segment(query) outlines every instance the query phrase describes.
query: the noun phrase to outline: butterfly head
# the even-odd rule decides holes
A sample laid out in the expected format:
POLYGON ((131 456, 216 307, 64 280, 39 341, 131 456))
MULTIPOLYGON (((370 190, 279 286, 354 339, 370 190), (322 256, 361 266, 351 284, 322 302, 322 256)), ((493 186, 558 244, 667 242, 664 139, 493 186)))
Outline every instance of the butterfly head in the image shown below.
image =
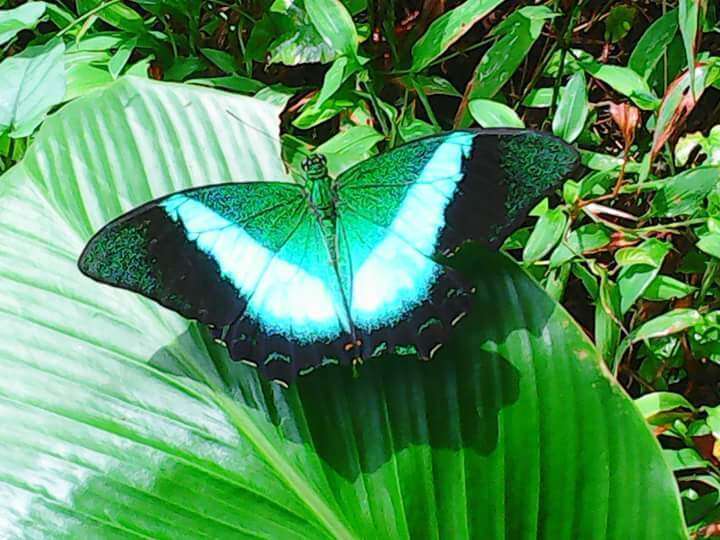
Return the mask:
POLYGON ((321 154, 313 154, 303 160, 302 167, 309 181, 317 180, 326 177, 328 173, 327 168, 327 162, 325 156, 321 154))

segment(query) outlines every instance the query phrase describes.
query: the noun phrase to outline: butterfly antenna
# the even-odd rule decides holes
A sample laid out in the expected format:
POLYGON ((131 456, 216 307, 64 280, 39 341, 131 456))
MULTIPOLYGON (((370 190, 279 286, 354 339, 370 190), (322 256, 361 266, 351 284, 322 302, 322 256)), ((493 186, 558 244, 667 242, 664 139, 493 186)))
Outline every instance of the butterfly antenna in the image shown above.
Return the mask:
MULTIPOLYGON (((235 119, 246 127, 250 128, 266 137, 274 142, 280 143, 282 147, 282 140, 279 138, 272 135, 266 131, 255 126, 247 122, 242 119, 232 111, 226 108, 226 112, 235 119)), ((296 150, 307 157, 311 155, 309 151, 304 148, 300 146, 295 146, 296 150)))

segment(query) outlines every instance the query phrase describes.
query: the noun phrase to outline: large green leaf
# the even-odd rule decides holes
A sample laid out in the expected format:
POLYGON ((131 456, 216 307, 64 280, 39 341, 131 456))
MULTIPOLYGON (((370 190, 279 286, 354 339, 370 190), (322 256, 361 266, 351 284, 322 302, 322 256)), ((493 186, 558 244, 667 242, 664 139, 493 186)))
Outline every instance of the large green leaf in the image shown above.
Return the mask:
POLYGON ((282 178, 275 141, 258 133, 277 134, 277 111, 269 105, 208 89, 130 78, 72 102, 45 123, 23 161, 0 179, 0 434, 0 536, 15 538, 427 538, 670 539, 686 537, 673 479, 648 428, 627 396, 615 385, 578 325, 514 264, 500 254, 462 253, 458 262, 474 272, 480 308, 459 325, 455 339, 429 363, 391 356, 367 363, 354 378, 350 369, 324 368, 287 390, 260 380, 253 369, 230 361, 204 330, 135 295, 96 284, 78 274, 74 261, 91 232, 110 218, 150 198, 194 184, 232 179, 282 178))

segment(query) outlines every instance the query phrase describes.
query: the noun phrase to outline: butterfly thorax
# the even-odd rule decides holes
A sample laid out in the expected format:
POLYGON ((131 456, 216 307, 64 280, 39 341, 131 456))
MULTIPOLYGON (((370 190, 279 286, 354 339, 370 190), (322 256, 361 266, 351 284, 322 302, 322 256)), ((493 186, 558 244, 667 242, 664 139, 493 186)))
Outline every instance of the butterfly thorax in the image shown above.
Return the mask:
POLYGON ((318 212, 323 219, 330 219, 334 221, 335 217, 334 206, 335 208, 335 199, 333 191, 333 182, 328 173, 325 156, 319 155, 314 155, 305 159, 302 166, 306 174, 306 188, 308 192, 311 206, 318 212))
POLYGON ((305 186, 308 193, 309 202, 321 225, 327 245, 331 252, 331 257, 335 260, 334 248, 335 244, 334 239, 336 231, 336 200, 333 182, 328 173, 325 157, 321 155, 314 155, 307 158, 302 165, 306 175, 306 182, 305 186))

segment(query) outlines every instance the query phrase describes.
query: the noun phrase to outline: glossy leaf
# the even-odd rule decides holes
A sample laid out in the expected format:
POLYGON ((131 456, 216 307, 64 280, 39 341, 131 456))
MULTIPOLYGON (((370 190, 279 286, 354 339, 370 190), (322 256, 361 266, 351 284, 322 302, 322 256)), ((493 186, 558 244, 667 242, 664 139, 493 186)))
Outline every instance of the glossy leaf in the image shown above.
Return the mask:
POLYGON ((692 411, 696 409, 683 395, 670 392, 652 392, 642 396, 634 401, 645 418, 648 419, 660 413, 679 408, 684 408, 692 411))
POLYGON ((643 298, 654 301, 664 301, 676 298, 683 298, 693 293, 697 288, 692 286, 670 276, 662 275, 658 275, 643 293, 643 298))
POLYGON ((469 107, 470 112, 475 121, 481 126, 485 128, 502 127, 514 127, 521 128, 525 127, 523 122, 514 110, 503 104, 492 100, 484 99, 476 99, 470 102, 469 107))
POLYGON ((667 449, 662 451, 666 461, 674 472, 700 468, 704 468, 710 466, 710 463, 706 460, 693 448, 682 448, 678 450, 667 449))
POLYGON ((678 27, 677 10, 673 9, 654 21, 647 29, 638 41, 628 61, 628 66, 645 79, 647 80, 655 67, 662 58, 677 32, 678 27))
POLYGON ((332 61, 337 55, 332 45, 327 43, 318 32, 305 11, 293 6, 287 14, 275 13, 268 13, 253 26, 246 48, 246 57, 260 62, 279 63, 292 66, 300 64, 317 62, 324 63, 332 61))
POLYGON ((422 70, 438 57, 471 28, 478 21, 500 4, 504 0, 466 0, 463 4, 445 13, 432 22, 422 37, 412 47, 412 62, 411 71, 417 72, 422 70))
POLYGON ((19 5, 17 8, 0 10, 0 46, 14 38, 17 33, 25 29, 33 28, 44 14, 46 7, 46 3, 39 1, 32 1, 19 5))
POLYGON ((122 2, 108 2, 105 0, 76 0, 77 11, 82 14, 106 4, 108 5, 97 12, 97 16, 102 20, 113 27, 133 33, 141 34, 145 31, 143 19, 139 13, 129 6, 122 2))
POLYGON ((354 106, 358 103, 359 98, 355 93, 342 89, 321 103, 318 100, 319 95, 317 95, 306 104, 301 113, 292 122, 295 126, 301 129, 308 129, 332 118, 344 110, 354 106))
POLYGON ((702 317, 697 310, 684 308, 679 308, 668 312, 651 320, 646 322, 634 331, 632 338, 635 341, 665 336, 682 331, 695 325, 702 321, 702 317))
POLYGON ((336 52, 355 59, 357 55, 358 35, 352 17, 343 4, 338 0, 305 0, 305 9, 311 22, 327 44, 331 45, 336 52))
POLYGON ((669 244, 653 238, 644 242, 638 246, 622 248, 615 253, 615 259, 619 267, 643 264, 659 266, 670 248, 669 244))
POLYGON ((621 297, 621 313, 625 314, 652 283, 658 274, 663 260, 671 248, 669 244, 653 238, 635 247, 618 250, 615 255, 617 262, 622 266, 618 275, 617 281, 621 297))
POLYGON ((133 38, 123 42, 118 48, 118 49, 108 62, 108 70, 114 80, 118 77, 125 67, 137 44, 137 39, 133 38))
POLYGON ((584 60, 580 62, 583 68, 594 77, 606 83, 619 93, 630 98, 639 108, 646 110, 651 110, 656 109, 660 102, 644 79, 634 71, 627 67, 605 64, 592 60, 584 60))
POLYGON ((231 54, 225 51, 209 48, 200 48, 200 52, 213 64, 222 71, 229 74, 235 73, 237 71, 237 67, 235 59, 231 54))
POLYGON ((699 234, 699 238, 696 244, 700 250, 716 258, 720 258, 720 233, 710 231, 699 234))
POLYGON ((62 60, 65 47, 59 38, 44 45, 29 47, 16 55, 5 59, 0 64, 0 106, 0 133, 9 132, 11 137, 22 137, 30 135, 41 122, 50 108, 62 101, 65 95, 65 73, 62 60))
POLYGON ((348 127, 315 149, 327 157, 328 172, 335 177, 354 164, 373 155, 372 151, 378 143, 384 139, 383 135, 370 126, 364 125, 348 127))
POLYGON ((583 72, 579 71, 572 76, 565 87, 560 99, 552 124, 553 133, 568 142, 573 142, 580 134, 585 124, 589 111, 589 107, 585 77, 583 72))
POLYGON ((656 443, 635 407, 605 371, 580 327, 505 256, 479 251, 458 254, 477 286, 477 304, 503 308, 476 310, 460 324, 452 342, 429 363, 386 356, 361 366, 356 378, 350 369, 324 368, 287 390, 260 380, 252 368, 232 362, 202 329, 135 295, 93 283, 78 273, 75 260, 89 235, 113 217, 153 197, 198 183, 226 180, 283 179, 277 152, 277 109, 257 101, 208 89, 124 78, 106 90, 74 101, 45 123, 22 163, 3 176, 0 198, 0 361, 5 376, 0 379, 0 509, 2 533, 10 537, 102 538, 128 536, 159 538, 425 538, 680 539, 686 536, 675 485, 656 443), (247 122, 228 121, 227 109, 247 122), (258 129, 274 137, 257 137, 258 129))
POLYGON ((704 199, 720 180, 720 175, 716 166, 703 166, 687 170, 667 179, 658 191, 653 199, 649 215, 653 216, 672 217, 695 214, 702 209, 704 199))
POLYGON ((523 251, 523 260, 526 262, 533 262, 541 259, 558 243, 566 229, 568 218, 566 213, 560 208, 554 208, 543 214, 538 220, 533 230, 523 251))
POLYGON ((514 13, 514 21, 512 25, 506 28, 505 32, 485 53, 476 67, 472 77, 465 90, 463 101, 456 115, 455 122, 455 127, 466 127, 471 124, 466 105, 476 99, 490 99, 503 87, 523 61, 530 49, 538 38, 546 21, 542 18, 529 18, 519 13, 514 13))
POLYGON ((549 108, 552 102, 553 88, 538 88, 532 90, 523 100, 522 105, 526 107, 541 108, 549 108))
POLYGON ((600 224, 592 223, 581 226, 570 232, 567 239, 563 240, 553 253, 550 259, 550 268, 557 267, 585 253, 600 249, 608 244, 611 239, 608 229, 600 224))
POLYGON ((348 58, 345 56, 339 56, 332 64, 325 75, 321 89, 317 99, 317 105, 320 106, 337 91, 345 80, 351 75, 353 70, 348 68, 348 58))
POLYGON ((655 338, 663 337, 686 330, 702 322, 704 317, 695 309, 682 308, 678 308, 665 313, 644 323, 640 326, 632 331, 623 341, 618 349, 617 355, 617 359, 621 358, 630 346, 634 343, 655 338))

